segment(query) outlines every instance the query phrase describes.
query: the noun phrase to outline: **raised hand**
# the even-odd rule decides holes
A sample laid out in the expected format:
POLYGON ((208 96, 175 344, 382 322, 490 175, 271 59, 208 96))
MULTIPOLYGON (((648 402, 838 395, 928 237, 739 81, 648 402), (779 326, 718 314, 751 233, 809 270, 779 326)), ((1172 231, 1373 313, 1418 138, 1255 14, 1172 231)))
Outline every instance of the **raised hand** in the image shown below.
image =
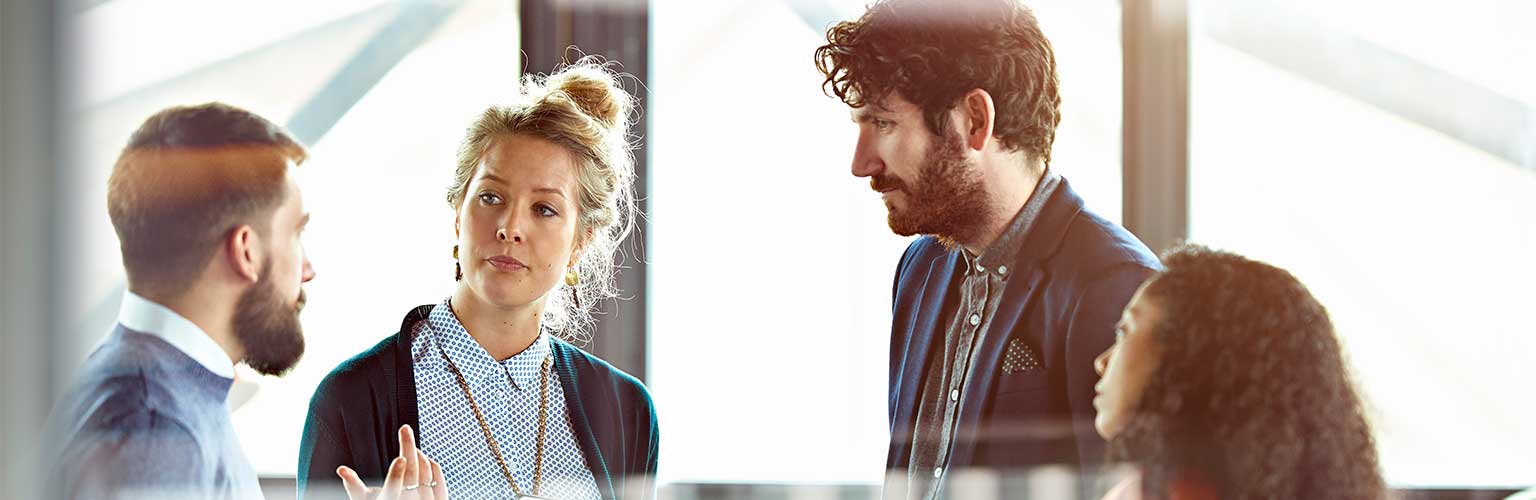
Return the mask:
POLYGON ((414 433, 409 425, 403 425, 398 431, 400 455, 391 462, 382 487, 368 487, 350 467, 342 466, 336 469, 350 500, 447 500, 449 496, 441 466, 416 447, 414 433))

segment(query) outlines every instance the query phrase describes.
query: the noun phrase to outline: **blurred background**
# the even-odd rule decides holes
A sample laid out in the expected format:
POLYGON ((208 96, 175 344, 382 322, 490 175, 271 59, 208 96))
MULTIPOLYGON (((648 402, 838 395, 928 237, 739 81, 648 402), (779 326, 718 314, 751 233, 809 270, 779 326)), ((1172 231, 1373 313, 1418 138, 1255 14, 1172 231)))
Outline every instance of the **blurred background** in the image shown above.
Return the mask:
MULTIPOLYGON (((36 432, 71 372, 113 325, 124 286, 116 240, 105 211, 106 176, 131 130, 161 107, 218 100, 244 107, 286 126, 313 149, 301 180, 312 219, 305 242, 317 272, 303 320, 310 347, 303 362, 284 379, 243 370, 231 400, 235 425, 272 498, 290 498, 300 430, 313 387, 333 366, 394 332, 409 307, 438 301, 451 291, 452 212, 443 201, 459 136, 477 111, 515 96, 518 79, 590 53, 617 62, 641 105, 638 159, 645 222, 626 247, 622 300, 606 304, 590 350, 647 382, 661 421, 660 487, 663 498, 873 498, 884 467, 890 280, 907 240, 890 234, 879 198, 848 172, 856 131, 842 102, 824 96, 810 55, 831 23, 860 16, 866 0, 521 0, 409 1, 6 0, 0 14, 3 135, 0 176, 0 349, 2 485, 32 483, 36 432)), ((1030 3, 1057 52, 1064 106, 1053 162, 1097 213, 1124 224, 1157 251, 1186 239, 1247 254, 1291 270, 1329 307, 1371 409, 1385 474, 1404 498, 1497 498, 1536 481, 1536 92, 1536 3, 1529 0, 1396 1, 1374 0, 1035 0, 1030 3)), ((1062 499, 1064 474, 1046 470, 1028 495, 1062 499)))

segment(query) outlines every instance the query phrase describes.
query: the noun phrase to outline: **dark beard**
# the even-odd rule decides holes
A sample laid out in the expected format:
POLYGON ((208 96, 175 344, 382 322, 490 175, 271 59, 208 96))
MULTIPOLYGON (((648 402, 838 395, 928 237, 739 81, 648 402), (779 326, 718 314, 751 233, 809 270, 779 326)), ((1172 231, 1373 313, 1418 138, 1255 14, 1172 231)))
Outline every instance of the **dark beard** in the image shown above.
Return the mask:
POLYGON ((286 304, 279 296, 269 277, 272 266, 269 260, 258 282, 240 296, 234 315, 233 322, 234 337, 245 351, 245 362, 253 369, 261 374, 279 376, 285 374, 297 363, 304 353, 305 342, 299 318, 299 314, 307 300, 302 289, 296 304, 286 304))
POLYGON ((921 234, 935 235, 945 246, 952 248, 960 241, 970 241, 984 232, 984 222, 989 200, 975 166, 967 162, 963 155, 963 140, 957 132, 946 136, 937 136, 925 155, 915 185, 910 185, 893 176, 880 175, 870 181, 877 191, 893 187, 905 194, 907 206, 899 209, 889 206, 888 223, 893 232, 902 236, 921 234))

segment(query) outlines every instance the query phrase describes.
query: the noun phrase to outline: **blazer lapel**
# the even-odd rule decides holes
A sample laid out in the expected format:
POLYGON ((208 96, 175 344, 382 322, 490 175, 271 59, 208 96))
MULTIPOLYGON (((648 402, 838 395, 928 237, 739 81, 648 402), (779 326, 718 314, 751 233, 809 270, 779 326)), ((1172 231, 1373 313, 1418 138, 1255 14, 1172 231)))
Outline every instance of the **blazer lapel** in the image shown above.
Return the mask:
MULTIPOLYGON (((1013 259, 1013 275, 1005 281, 999 306, 972 361, 974 373, 957 416, 956 435, 951 452, 951 466, 969 464, 981 432, 989 411, 997 378, 1001 371, 1000 363, 1008 342, 1026 312, 1034 311, 1034 305, 1049 276, 1041 264, 1058 250, 1072 219, 1082 210, 1082 200, 1063 178, 1060 184, 1041 210, 1013 259)), ((1047 332, 1034 332, 1042 337, 1047 332)))
POLYGON ((902 322, 910 327, 905 333, 906 345, 898 364, 900 371, 893 374, 892 388, 889 402, 893 417, 891 427, 893 438, 900 436, 904 438, 891 440, 894 447, 906 442, 909 449, 916 408, 931 354, 934 338, 940 334, 940 321, 960 254, 951 250, 942 258, 934 259, 921 283, 913 283, 908 286, 919 286, 921 290, 915 306, 899 313, 908 316, 902 322))

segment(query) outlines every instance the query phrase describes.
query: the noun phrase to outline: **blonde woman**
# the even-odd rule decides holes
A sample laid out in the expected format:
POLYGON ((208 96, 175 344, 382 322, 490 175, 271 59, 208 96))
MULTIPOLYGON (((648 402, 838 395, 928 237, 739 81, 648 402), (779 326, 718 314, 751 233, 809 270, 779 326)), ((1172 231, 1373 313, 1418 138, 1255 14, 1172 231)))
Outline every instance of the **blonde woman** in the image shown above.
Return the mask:
MULTIPOLYGON (((401 450, 396 433, 417 432, 420 449, 440 463, 448 494, 460 498, 653 498, 653 478, 657 465, 657 422, 648 390, 636 379, 571 344, 590 338, 590 304, 615 295, 612 257, 634 220, 633 169, 627 131, 632 100, 604 67, 587 58, 544 78, 528 78, 519 104, 490 107, 471 124, 461 144, 447 201, 455 213, 455 292, 435 304, 421 306, 406 314, 399 332, 337 367, 316 389, 304 431, 298 473, 300 497, 341 493, 342 485, 376 484, 401 450)), ((421 474, 421 480, 399 486, 405 497, 440 498, 433 474, 421 474)))

